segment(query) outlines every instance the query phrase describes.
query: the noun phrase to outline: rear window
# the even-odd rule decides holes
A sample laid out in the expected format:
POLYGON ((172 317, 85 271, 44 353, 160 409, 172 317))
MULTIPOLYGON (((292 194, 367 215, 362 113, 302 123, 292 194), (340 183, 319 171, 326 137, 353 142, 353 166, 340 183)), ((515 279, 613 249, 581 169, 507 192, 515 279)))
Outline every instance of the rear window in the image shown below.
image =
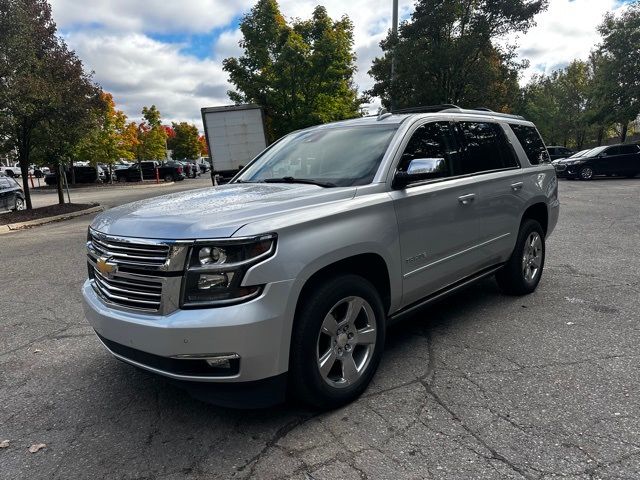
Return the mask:
POLYGON ((510 126, 523 148, 531 164, 536 165, 550 162, 549 154, 536 128, 531 126, 516 124, 510 124, 510 126))
POLYGON ((621 153, 622 154, 629 154, 638 153, 640 148, 636 145, 623 145, 620 147, 621 153))

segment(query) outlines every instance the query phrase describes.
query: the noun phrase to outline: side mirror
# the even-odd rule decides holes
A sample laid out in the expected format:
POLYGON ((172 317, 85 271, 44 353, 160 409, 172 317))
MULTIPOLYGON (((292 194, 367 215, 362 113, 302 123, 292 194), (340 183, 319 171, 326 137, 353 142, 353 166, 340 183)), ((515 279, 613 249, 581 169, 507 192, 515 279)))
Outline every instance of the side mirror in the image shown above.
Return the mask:
POLYGON ((418 158, 410 161, 406 171, 401 171, 397 172, 394 181, 394 186, 401 188, 415 181, 424 180, 446 176, 447 172, 446 163, 444 158, 418 158))

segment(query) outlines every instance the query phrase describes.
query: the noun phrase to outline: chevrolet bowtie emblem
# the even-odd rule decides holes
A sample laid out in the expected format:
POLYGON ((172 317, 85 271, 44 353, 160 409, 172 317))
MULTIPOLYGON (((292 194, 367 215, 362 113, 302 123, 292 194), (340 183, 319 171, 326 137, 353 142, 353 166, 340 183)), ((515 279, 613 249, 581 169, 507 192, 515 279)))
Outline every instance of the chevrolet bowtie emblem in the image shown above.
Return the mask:
POLYGON ((114 274, 116 273, 118 268, 116 264, 108 262, 112 259, 108 257, 99 257, 96 262, 96 267, 99 272, 103 275, 110 278, 114 274))

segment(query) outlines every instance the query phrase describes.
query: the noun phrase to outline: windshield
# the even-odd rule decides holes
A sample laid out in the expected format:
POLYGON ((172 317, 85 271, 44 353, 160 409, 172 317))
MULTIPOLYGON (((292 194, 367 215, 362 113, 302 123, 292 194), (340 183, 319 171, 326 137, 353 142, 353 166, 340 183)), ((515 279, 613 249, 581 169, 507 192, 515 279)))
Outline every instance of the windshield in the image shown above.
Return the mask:
POLYGON ((584 157, 595 157, 607 148, 607 146, 600 146, 602 147, 598 147, 591 149, 586 155, 585 153, 584 157))
POLYGON ((586 153, 590 151, 590 149, 584 149, 586 150, 582 150, 568 157, 568 159, 581 157, 585 155, 586 153))
POLYGON ((396 130, 396 125, 386 126, 363 126, 315 129, 295 132, 282 139, 243 172, 236 182, 261 182, 277 180, 285 180, 293 184, 298 179, 330 186, 344 186, 365 185, 372 181, 381 161, 396 130))

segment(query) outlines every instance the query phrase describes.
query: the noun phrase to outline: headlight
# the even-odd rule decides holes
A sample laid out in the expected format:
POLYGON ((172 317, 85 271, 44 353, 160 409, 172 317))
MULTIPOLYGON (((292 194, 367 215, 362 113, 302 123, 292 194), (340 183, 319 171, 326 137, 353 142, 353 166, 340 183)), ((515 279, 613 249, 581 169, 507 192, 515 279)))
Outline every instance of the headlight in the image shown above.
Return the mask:
POLYGON ((271 256, 275 253, 276 234, 266 234, 255 237, 196 243, 190 250, 187 270, 183 282, 181 307, 186 308, 221 306, 244 302, 258 296, 262 289, 262 285, 248 286, 241 286, 246 271, 251 267, 271 256))

